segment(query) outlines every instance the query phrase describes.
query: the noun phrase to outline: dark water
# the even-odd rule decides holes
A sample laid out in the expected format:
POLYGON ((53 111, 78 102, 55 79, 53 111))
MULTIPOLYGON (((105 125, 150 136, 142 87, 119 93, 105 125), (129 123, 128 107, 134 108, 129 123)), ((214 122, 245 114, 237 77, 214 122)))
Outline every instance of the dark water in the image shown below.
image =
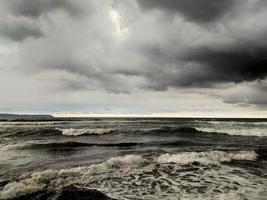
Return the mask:
POLYGON ((80 194, 85 194, 84 190, 95 189, 115 199, 266 199, 267 192, 267 120, 228 120, 178 119, 88 119, 79 121, 27 122, 0 122, 0 199, 22 198, 27 199, 40 199, 40 194, 48 194, 43 199, 56 199, 55 191, 69 191, 67 196, 76 195, 75 199, 83 198, 80 194), (74 187, 79 190, 77 194, 68 190, 74 187))

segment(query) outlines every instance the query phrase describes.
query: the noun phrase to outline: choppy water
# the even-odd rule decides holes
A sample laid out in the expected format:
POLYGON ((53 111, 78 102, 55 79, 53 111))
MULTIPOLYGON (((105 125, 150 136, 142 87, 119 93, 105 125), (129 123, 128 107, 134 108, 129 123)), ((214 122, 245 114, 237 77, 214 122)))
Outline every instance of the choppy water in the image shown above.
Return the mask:
POLYGON ((87 188, 94 188, 115 199, 254 199, 266 199, 267 191, 267 120, 222 120, 188 119, 89 119, 78 121, 30 122, 0 122, 0 199, 11 199, 42 191, 54 191, 72 185, 82 189, 87 188))

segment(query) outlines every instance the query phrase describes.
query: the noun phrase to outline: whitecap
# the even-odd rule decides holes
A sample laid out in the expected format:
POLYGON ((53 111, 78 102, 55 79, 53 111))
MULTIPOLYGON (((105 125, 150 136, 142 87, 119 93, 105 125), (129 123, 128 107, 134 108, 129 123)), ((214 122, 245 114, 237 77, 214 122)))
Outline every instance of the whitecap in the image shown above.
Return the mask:
POLYGON ((217 127, 205 127, 197 128, 198 132, 199 131, 210 133, 221 133, 230 135, 235 136, 250 136, 263 137, 267 137, 267 129, 265 128, 256 128, 232 127, 219 127, 215 126, 217 127))
POLYGON ((89 135, 93 135, 93 134, 97 135, 101 135, 113 132, 114 131, 115 131, 114 129, 106 128, 57 128, 57 130, 61 131, 63 135, 70 136, 74 136, 89 135))
MULTIPOLYGON (((44 188, 53 188, 51 189, 59 188, 73 184, 86 185, 90 183, 92 187, 100 189, 100 191, 109 193, 108 195, 112 196, 112 190, 118 191, 118 197, 122 194, 121 191, 128 192, 120 189, 119 186, 114 188, 114 181, 111 177, 115 177, 116 184, 129 185, 130 188, 135 184, 141 184, 143 179, 148 181, 152 184, 155 180, 153 173, 146 174, 145 172, 155 169, 159 169, 160 173, 164 173, 168 168, 163 168, 166 164, 175 168, 170 168, 171 171, 165 173, 173 173, 173 169, 178 168, 177 172, 179 175, 179 168, 183 168, 187 164, 198 162, 206 166, 210 164, 217 164, 221 166, 219 162, 228 162, 232 160, 254 160, 257 158, 257 154, 253 151, 236 151, 232 152, 214 151, 207 152, 184 152, 173 154, 164 154, 157 156, 129 155, 111 158, 101 163, 84 166, 58 170, 48 170, 26 174, 22 176, 15 182, 11 182, 4 186, 0 194, 0 199, 8 199, 16 197, 41 190, 44 188), (122 183, 119 179, 123 179, 124 176, 126 180, 122 183), (127 180, 134 181, 128 183, 127 180), (112 184, 107 186, 105 183, 112 184), (166 170, 160 170, 161 167, 166 170)), ((172 176, 169 177, 173 180, 167 182, 162 178, 162 184, 175 184, 167 187, 175 187, 175 185, 179 186, 181 180, 175 180, 180 176, 172 176)), ((168 177, 167 174, 162 174, 161 177, 168 177)), ((160 192, 155 195, 161 195, 162 192, 160 188, 160 192)), ((145 190, 151 190, 151 188, 142 188, 145 190)), ((209 173, 209 171, 204 170, 203 173, 209 173)))
POLYGON ((168 154, 163 154, 157 158, 156 157, 156 162, 161 163, 174 163, 182 165, 193 164, 191 163, 197 162, 205 165, 212 164, 217 164, 221 162, 229 162, 232 160, 256 160, 258 155, 253 151, 241 151, 233 152, 213 151, 210 151, 206 152, 184 152, 175 154, 171 154, 167 153, 168 154))

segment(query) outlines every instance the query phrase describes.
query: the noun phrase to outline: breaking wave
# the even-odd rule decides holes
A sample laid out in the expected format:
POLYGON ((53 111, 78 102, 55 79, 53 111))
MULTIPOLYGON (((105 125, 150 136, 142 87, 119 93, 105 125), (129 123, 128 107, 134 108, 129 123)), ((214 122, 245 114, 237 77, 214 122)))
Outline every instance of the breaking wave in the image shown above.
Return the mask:
POLYGON ((217 127, 204 127, 202 128, 197 128, 198 131, 209 133, 220 133, 229 135, 234 136, 246 136, 263 137, 267 137, 267 129, 263 128, 256 128, 250 129, 252 128, 238 128, 234 127, 232 128, 226 127, 228 128, 222 127, 223 128, 217 127))
MULTIPOLYGON (((233 136, 244 136, 249 137, 247 136, 262 137, 267 137, 267 129, 265 128, 259 128, 255 127, 251 128, 229 127, 188 127, 186 126, 176 127, 162 126, 164 127, 148 130, 137 129, 135 130, 129 129, 121 130, 109 128, 57 128, 56 131, 61 131, 62 134, 66 136, 71 136, 94 135, 101 135, 113 133, 139 133, 144 134, 142 133, 149 134, 174 134, 184 136, 200 136, 197 134, 221 134, 233 136)), ((54 132, 52 131, 50 130, 50 132, 54 132)))
POLYGON ((202 132, 193 127, 185 127, 187 126, 183 127, 184 126, 178 127, 163 126, 160 128, 158 128, 146 131, 147 134, 160 134, 164 133, 167 134, 165 133, 175 134, 173 133, 178 134, 185 134, 189 135, 190 134, 195 134, 200 132, 202 132))
POLYGON ((148 129, 124 129, 118 130, 120 129, 104 128, 57 128, 57 130, 61 131, 63 135, 69 136, 73 136, 92 135, 102 135, 112 133, 139 133, 144 134, 142 133, 149 134, 161 134, 165 133, 166 135, 167 133, 174 134, 172 133, 181 134, 187 134, 187 135, 191 134, 195 134, 201 132, 196 129, 192 127, 175 127, 163 126, 163 127, 152 129, 146 130, 148 129))
MULTIPOLYGON (((253 151, 237 151, 233 152, 213 151, 208 152, 187 152, 172 154, 168 154, 168 153, 157 156, 129 155, 111 158, 103 163, 67 169, 55 170, 48 170, 29 174, 25 174, 19 178, 17 182, 11 182, 4 186, 0 194, 0 199, 9 199, 46 189, 53 188, 53 189, 65 187, 73 184, 86 185, 90 180, 92 185, 96 184, 95 180, 100 184, 105 180, 112 183, 118 179, 113 180, 111 174, 118 174, 118 177, 122 178, 128 176, 135 181, 129 185, 136 184, 141 180, 136 181, 135 176, 142 176, 139 174, 144 174, 143 178, 147 179, 149 174, 157 176, 153 170, 154 169, 160 169, 162 164, 163 170, 166 163, 171 165, 165 169, 171 171, 167 173, 173 173, 173 165, 182 166, 195 163, 197 162, 206 166, 212 164, 220 165, 221 162, 229 162, 232 160, 248 160, 252 161, 257 159, 257 154, 253 151), (139 170, 137 174, 133 175, 128 175, 135 173, 136 170, 139 170), (148 172, 146 171, 152 168, 152 172, 148 172)), ((111 184, 111 187, 104 187, 103 190, 111 190, 115 188, 111 184)), ((127 184, 127 181, 123 183, 119 181, 120 184, 127 184)), ((174 178, 180 176, 170 176, 174 178)), ((155 181, 154 177, 151 181, 155 181)), ((138 185, 133 186, 137 187, 138 185)))
POLYGON ((206 127, 186 127, 188 126, 182 127, 171 127, 165 126, 167 127, 162 127, 158 129, 151 130, 147 133, 155 134, 168 133, 175 134, 183 136, 196 136, 194 135, 200 136, 197 134, 221 134, 233 136, 244 136, 249 137, 247 136, 262 137, 267 137, 267 128, 263 127, 255 127, 251 128, 247 127, 239 127, 231 126, 226 127, 222 126, 206 127))
POLYGON ((248 160, 252 161, 257 159, 258 154, 253 151, 244 151, 232 152, 214 151, 211 151, 207 152, 187 152, 175 154, 164 154, 158 157, 156 160, 159 163, 174 163, 182 165, 192 164, 193 163, 198 163, 206 165, 211 164, 217 164, 221 162, 229 162, 233 160, 248 160))
POLYGON ((179 127, 161 126, 163 127, 152 129, 125 129, 103 128, 22 128, 15 131, 11 129, 0 130, 2 135, 9 136, 14 136, 18 135, 23 136, 54 136, 56 135, 71 136, 100 135, 122 133, 120 134, 139 134, 164 135, 168 136, 169 135, 175 135, 185 137, 198 137, 204 134, 212 136, 212 134, 221 134, 233 136, 242 136, 247 137, 251 136, 258 137, 267 137, 267 128, 259 128, 255 127, 251 128, 229 127, 223 127, 219 126, 211 127, 195 127, 183 126, 179 127))
POLYGON ((106 128, 58 128, 57 130, 61 131, 63 135, 69 136, 73 136, 90 135, 101 135, 109 133, 113 133, 117 130, 114 129, 106 128))
POLYGON ((21 177, 21 181, 13 182, 6 184, 3 189, 0 193, 0 199, 8 199, 13 198, 38 191, 48 187, 54 187, 58 188, 62 187, 82 181, 78 178, 85 175, 92 175, 106 172, 112 169, 127 169, 133 167, 137 167, 143 164, 144 160, 142 156, 134 155, 127 155, 123 157, 112 158, 100 164, 94 164, 89 166, 79 167, 69 169, 55 170, 48 170, 41 172, 36 172, 31 174, 27 174, 21 177))

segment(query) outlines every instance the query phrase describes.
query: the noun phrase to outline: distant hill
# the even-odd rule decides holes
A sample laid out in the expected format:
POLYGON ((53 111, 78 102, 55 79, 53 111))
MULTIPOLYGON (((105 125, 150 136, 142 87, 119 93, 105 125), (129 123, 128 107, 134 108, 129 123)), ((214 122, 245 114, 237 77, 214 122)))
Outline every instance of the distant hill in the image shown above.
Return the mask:
POLYGON ((55 118, 51 115, 32 115, 24 114, 26 115, 12 114, 0 114, 0 121, 35 121, 50 120, 54 120, 55 118))

